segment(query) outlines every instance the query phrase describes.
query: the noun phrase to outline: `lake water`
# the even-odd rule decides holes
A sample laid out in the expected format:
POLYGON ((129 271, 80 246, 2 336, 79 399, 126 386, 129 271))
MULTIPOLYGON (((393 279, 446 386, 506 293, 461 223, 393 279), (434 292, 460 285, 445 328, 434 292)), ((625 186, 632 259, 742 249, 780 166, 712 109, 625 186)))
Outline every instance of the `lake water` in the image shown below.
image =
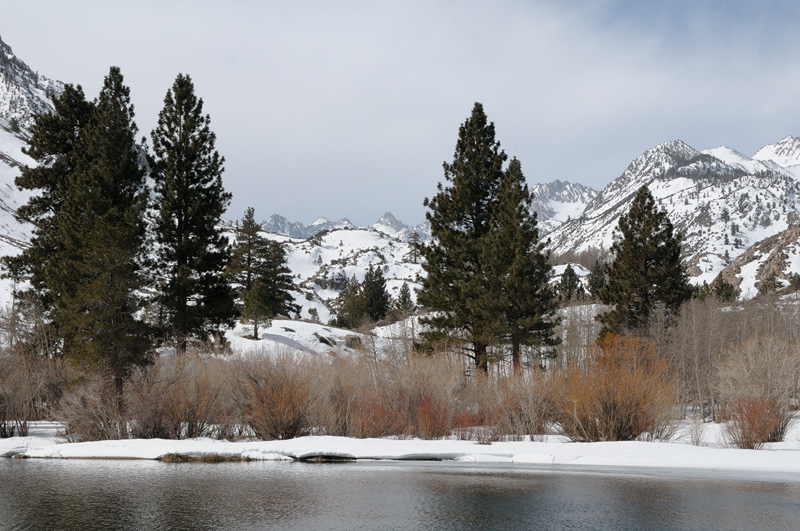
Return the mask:
POLYGON ((601 473, 596 471, 438 462, 430 463, 363 462, 336 464, 269 462, 202 464, 168 464, 151 461, 41 460, 0 459, 0 529, 286 529, 290 530, 421 529, 800 529, 800 480, 744 481, 734 478, 675 477, 675 471, 601 473))

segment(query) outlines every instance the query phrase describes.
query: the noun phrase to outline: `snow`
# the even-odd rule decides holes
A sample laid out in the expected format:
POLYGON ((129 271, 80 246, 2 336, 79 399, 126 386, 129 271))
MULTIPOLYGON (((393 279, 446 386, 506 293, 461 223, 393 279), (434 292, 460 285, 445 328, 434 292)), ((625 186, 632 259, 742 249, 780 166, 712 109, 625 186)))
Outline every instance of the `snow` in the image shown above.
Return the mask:
POLYGON ((468 462, 526 464, 553 466, 574 466, 663 468, 792 474, 800 474, 800 429, 791 430, 786 442, 767 444, 763 450, 743 450, 726 447, 721 424, 705 424, 703 446, 693 446, 688 440, 689 423, 685 422, 683 436, 668 442, 618 442, 572 443, 559 436, 548 436, 542 441, 496 442, 484 444, 473 441, 448 439, 430 440, 386 438, 378 439, 361 439, 327 436, 310 436, 287 440, 230 442, 203 438, 184 440, 123 440, 69 443, 56 436, 57 425, 53 423, 34 424, 31 436, 0 439, 0 456, 10 457, 19 454, 33 458, 76 458, 157 459, 169 453, 177 453, 192 456, 216 455, 263 460, 307 459, 317 457, 375 460, 452 460, 468 462))

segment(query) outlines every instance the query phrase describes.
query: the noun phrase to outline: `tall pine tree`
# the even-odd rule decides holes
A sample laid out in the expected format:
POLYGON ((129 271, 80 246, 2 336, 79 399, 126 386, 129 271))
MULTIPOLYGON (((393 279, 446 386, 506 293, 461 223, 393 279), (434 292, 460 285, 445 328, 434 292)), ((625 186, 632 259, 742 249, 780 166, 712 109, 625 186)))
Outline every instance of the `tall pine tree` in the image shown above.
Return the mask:
POLYGON ((424 205, 430 209, 425 215, 431 226, 432 243, 421 247, 421 253, 425 260, 423 267, 427 274, 417 301, 433 313, 421 320, 432 328, 424 335, 429 343, 444 337, 460 340, 478 369, 484 372, 488 370, 488 348, 497 339, 497 330, 492 327, 497 317, 493 310, 495 293, 492 286, 486 241, 495 229, 494 214, 497 191, 503 176, 503 165, 507 157, 496 140, 494 124, 488 122, 481 103, 475 103, 470 117, 461 125, 452 163, 443 163, 446 187, 438 183, 438 193, 431 199, 425 199, 424 205))
POLYGON ((167 324, 179 353, 184 353, 190 338, 194 337, 204 341, 219 328, 232 325, 235 314, 233 293, 223 276, 229 258, 229 246, 220 226, 221 217, 232 197, 223 190, 222 177, 224 159, 215 150, 215 135, 210 129, 210 117, 203 114, 203 101, 195 95, 190 76, 179 74, 166 96, 157 127, 151 134, 155 154, 150 162, 155 191, 155 209, 156 269, 161 275, 160 302, 167 311, 167 324))
POLYGON ((55 320, 65 332, 65 355, 87 366, 108 369, 113 379, 118 409, 122 409, 122 386, 130 367, 147 363, 146 355, 150 345, 146 327, 134 317, 143 304, 138 294, 145 282, 140 273, 146 252, 144 217, 148 193, 135 139, 137 129, 129 92, 119 68, 112 67, 96 102, 90 119, 79 138, 79 157, 64 198, 58 225, 59 267, 71 285, 60 292, 56 302, 55 320))
POLYGON ((690 298, 692 291, 680 257, 681 247, 681 236, 675 233, 666 212, 660 211, 648 188, 644 185, 637 193, 629 211, 620 218, 611 250, 614 260, 606 270, 607 282, 600 292, 600 299, 604 304, 613 305, 614 309, 597 316, 602 325, 601 337, 609 333, 617 334, 635 331, 646 326, 653 311, 658 305, 663 306, 669 316, 674 314, 683 302, 690 298))
POLYGON ((519 162, 515 157, 504 174, 498 189, 495 207, 495 230, 487 242, 486 256, 491 264, 491 276, 497 284, 490 306, 494 309, 498 328, 510 343, 512 363, 515 374, 521 369, 521 345, 532 347, 536 352, 535 356, 541 358, 555 356, 554 346, 560 341, 554 336, 554 328, 558 321, 556 314, 557 304, 555 293, 549 283, 552 269, 548 262, 549 253, 545 252, 545 242, 539 242, 537 215, 531 208, 533 197, 528 188, 519 162))
MULTIPOLYGON (((76 169, 81 150, 77 148, 82 133, 92 114, 93 104, 87 101, 81 86, 65 85, 64 90, 59 96, 52 98, 54 112, 36 115, 25 153, 37 162, 37 166, 23 168, 20 176, 14 182, 19 188, 34 191, 26 204, 18 209, 17 215, 34 226, 31 244, 18 257, 7 257, 8 266, 29 278, 33 290, 49 313, 54 303, 73 282, 64 276, 59 255, 65 250, 58 242, 58 228, 66 194, 70 191, 70 182, 76 169)), ((57 323, 53 323, 53 329, 58 330, 57 323)))

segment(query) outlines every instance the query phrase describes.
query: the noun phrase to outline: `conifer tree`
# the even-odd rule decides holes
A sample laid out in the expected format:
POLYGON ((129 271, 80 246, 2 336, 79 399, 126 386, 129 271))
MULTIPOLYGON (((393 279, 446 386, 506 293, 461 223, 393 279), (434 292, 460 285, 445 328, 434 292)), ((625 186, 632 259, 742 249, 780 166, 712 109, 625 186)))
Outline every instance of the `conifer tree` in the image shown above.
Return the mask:
POLYGON ((224 271, 229 259, 229 246, 220 226, 221 217, 232 197, 223 190, 222 177, 224 159, 215 151, 215 135, 210 129, 210 117, 203 114, 203 101, 195 95, 190 76, 179 74, 164 100, 157 127, 151 134, 155 156, 150 160, 151 173, 154 183, 156 217, 154 227, 156 243, 156 271, 162 274, 160 301, 167 310, 169 327, 179 353, 185 352, 190 337, 207 340, 210 334, 220 328, 232 325, 235 313, 232 291, 225 281, 224 271))
POLYGON ((254 208, 248 208, 241 222, 236 229, 236 236, 229 268, 234 281, 240 288, 240 295, 242 302, 242 320, 254 324, 254 339, 258 339, 258 329, 260 324, 264 324, 277 315, 298 313, 300 308, 295 303, 291 292, 294 286, 283 245, 279 242, 269 240, 261 234, 261 226, 255 221, 254 208))
POLYGON ((666 213, 658 209, 655 201, 648 188, 644 185, 637 193, 629 211, 620 218, 611 251, 614 258, 607 271, 607 283, 600 293, 600 299, 604 304, 613 305, 614 309, 597 317, 602 324, 601 337, 609 333, 619 334, 634 331, 646 325, 653 310, 659 305, 663 306, 668 316, 675 314, 682 303, 691 297, 692 290, 688 283, 687 275, 681 262, 681 236, 673 232, 673 227, 666 213))
POLYGON ((371 322, 377 322, 385 318, 390 306, 390 298, 386 290, 386 283, 381 268, 375 268, 370 264, 369 268, 362 283, 361 288, 362 305, 365 316, 369 318, 371 322))
POLYGON ((498 283, 483 303, 494 311, 501 336, 508 339, 511 346, 512 365, 515 372, 519 372, 521 365, 521 346, 534 347, 538 357, 552 357, 556 354, 553 348, 559 341, 554 335, 554 328, 558 321, 556 295, 549 283, 552 269, 548 262, 549 253, 545 251, 546 242, 539 242, 537 215, 531 208, 533 197, 526 184, 519 160, 513 158, 503 176, 498 189, 494 217, 495 231, 486 240, 487 248, 484 254, 490 264, 490 276, 498 283))
POLYGON ((570 301, 579 297, 583 291, 578 275, 569 263, 561 276, 558 286, 558 291, 563 301, 570 301))
POLYGON ((432 242, 421 247, 421 253, 425 260, 423 267, 427 274, 417 301, 433 313, 421 321, 432 328, 423 335, 430 344, 440 338, 448 337, 460 340, 480 371, 488 371, 488 348, 497 339, 497 330, 491 328, 497 317, 493 310, 493 292, 485 250, 495 228, 493 216, 497 191, 503 176, 503 165, 507 157, 496 140, 494 124, 488 122, 481 103, 475 103, 471 115, 460 127, 452 163, 443 163, 445 181, 448 185, 438 184, 438 193, 431 199, 425 199, 424 205, 430 209, 425 215, 431 226, 432 242))
POLYGON ((414 304, 412 298, 411 292, 409 286, 407 282, 403 282, 403 283, 399 291, 397 299, 395 303, 395 309, 405 313, 410 313, 414 311, 414 304))
POLYGON ((587 281, 588 290, 591 296, 596 299, 600 297, 600 293, 606 282, 605 275, 605 265, 598 260, 596 260, 589 275, 587 281))
POLYGON ((144 284, 141 270, 145 254, 145 236, 144 215, 148 193, 135 139, 137 129, 129 93, 119 68, 112 67, 96 102, 90 119, 79 138, 79 156, 59 215, 58 240, 60 265, 72 285, 58 293, 54 318, 65 331, 65 355, 85 365, 110 370, 116 391, 117 405, 121 411, 123 382, 132 366, 145 364, 150 344, 146 327, 133 316, 143 305, 137 294, 144 284))
MULTIPOLYGON (((54 112, 35 116, 28 144, 24 151, 39 165, 24 168, 14 182, 19 188, 34 191, 27 203, 18 209, 18 216, 32 224, 34 228, 30 244, 19 257, 9 257, 7 262, 16 262, 11 267, 29 278, 32 288, 47 310, 51 310, 54 302, 72 282, 64 276, 59 255, 63 250, 58 243, 58 228, 65 196, 70 189, 69 183, 75 171, 80 152, 77 148, 80 137, 92 114, 93 104, 87 101, 81 87, 67 84, 60 96, 52 98, 54 112)), ((52 328, 57 329, 57 322, 52 328)))

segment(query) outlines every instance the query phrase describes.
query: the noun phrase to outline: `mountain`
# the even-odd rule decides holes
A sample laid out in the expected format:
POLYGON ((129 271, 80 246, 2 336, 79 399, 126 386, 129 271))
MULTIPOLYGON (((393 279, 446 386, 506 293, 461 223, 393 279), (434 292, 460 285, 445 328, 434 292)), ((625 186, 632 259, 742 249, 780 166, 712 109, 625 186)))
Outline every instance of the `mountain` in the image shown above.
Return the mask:
MULTIPOLYGON (((581 215, 566 222, 550 234, 552 250, 558 254, 572 250, 579 252, 592 248, 610 249, 619 217, 628 211, 636 191, 646 184, 660 206, 667 211, 674 226, 684 234, 684 255, 691 279, 694 283, 710 282, 734 258, 752 244, 787 229, 790 224, 797 223, 800 209, 800 185, 791 171, 765 155, 761 160, 747 157, 727 147, 698 151, 678 139, 654 147, 633 160, 623 173, 597 194, 581 215)), ((791 161, 800 151, 792 152, 788 147, 780 152, 780 162, 791 161)))
POLYGON ((800 177, 800 138, 789 136, 776 143, 768 145, 760 149, 752 158, 759 161, 770 161, 790 171, 795 176, 800 177))
POLYGON ((14 54, 10 46, 0 40, 0 254, 5 255, 15 254, 26 245, 30 237, 30 226, 19 221, 15 216, 16 208, 28 201, 30 194, 14 187, 14 180, 23 165, 33 165, 34 161, 23 152, 28 134, 27 130, 33 123, 33 115, 53 109, 48 95, 60 93, 63 89, 62 83, 40 76, 14 54))
POLYGON ((793 225, 785 230, 762 240, 751 246, 736 258, 720 272, 718 279, 723 279, 735 287, 739 292, 741 298, 750 299, 756 296, 761 290, 770 290, 789 286, 792 276, 800 273, 800 225, 793 225), (771 282, 772 286, 768 287, 771 282))
POLYGON ((327 323, 334 314, 334 302, 347 281, 355 277, 360 283, 370 265, 381 268, 386 282, 387 290, 392 297, 396 297, 403 283, 407 281, 415 297, 415 289, 419 287, 419 276, 422 272, 421 264, 413 262, 412 248, 408 243, 371 228, 342 228, 319 233, 312 238, 300 239, 267 232, 266 237, 282 242, 287 254, 288 264, 295 278, 295 302, 302 308, 301 317, 310 318, 309 310, 314 308, 321 322, 327 323))
POLYGON ((20 128, 28 129, 33 124, 33 115, 51 110, 50 94, 59 94, 63 89, 62 83, 39 75, 13 53, 12 48, 0 39, 0 116, 6 123, 7 127, 15 132, 20 128))
MULTIPOLYGON (((358 228, 345 218, 334 222, 330 221, 324 217, 320 218, 310 225, 306 226, 301 222, 291 222, 286 218, 278 214, 273 214, 268 220, 262 223, 262 227, 265 232, 297 238, 310 238, 322 232, 345 229, 354 229, 358 228)), ((427 221, 417 225, 409 226, 400 221, 390 212, 386 212, 380 219, 373 224, 359 228, 379 232, 396 239, 407 242, 415 231, 422 242, 430 240, 430 227, 427 221)))
POLYGON ((556 180, 550 183, 538 184, 533 184, 530 189, 534 196, 532 204, 532 210, 537 213, 539 230, 541 236, 548 234, 570 219, 577 217, 583 212, 588 204, 599 192, 589 187, 576 183, 564 182, 556 180))

